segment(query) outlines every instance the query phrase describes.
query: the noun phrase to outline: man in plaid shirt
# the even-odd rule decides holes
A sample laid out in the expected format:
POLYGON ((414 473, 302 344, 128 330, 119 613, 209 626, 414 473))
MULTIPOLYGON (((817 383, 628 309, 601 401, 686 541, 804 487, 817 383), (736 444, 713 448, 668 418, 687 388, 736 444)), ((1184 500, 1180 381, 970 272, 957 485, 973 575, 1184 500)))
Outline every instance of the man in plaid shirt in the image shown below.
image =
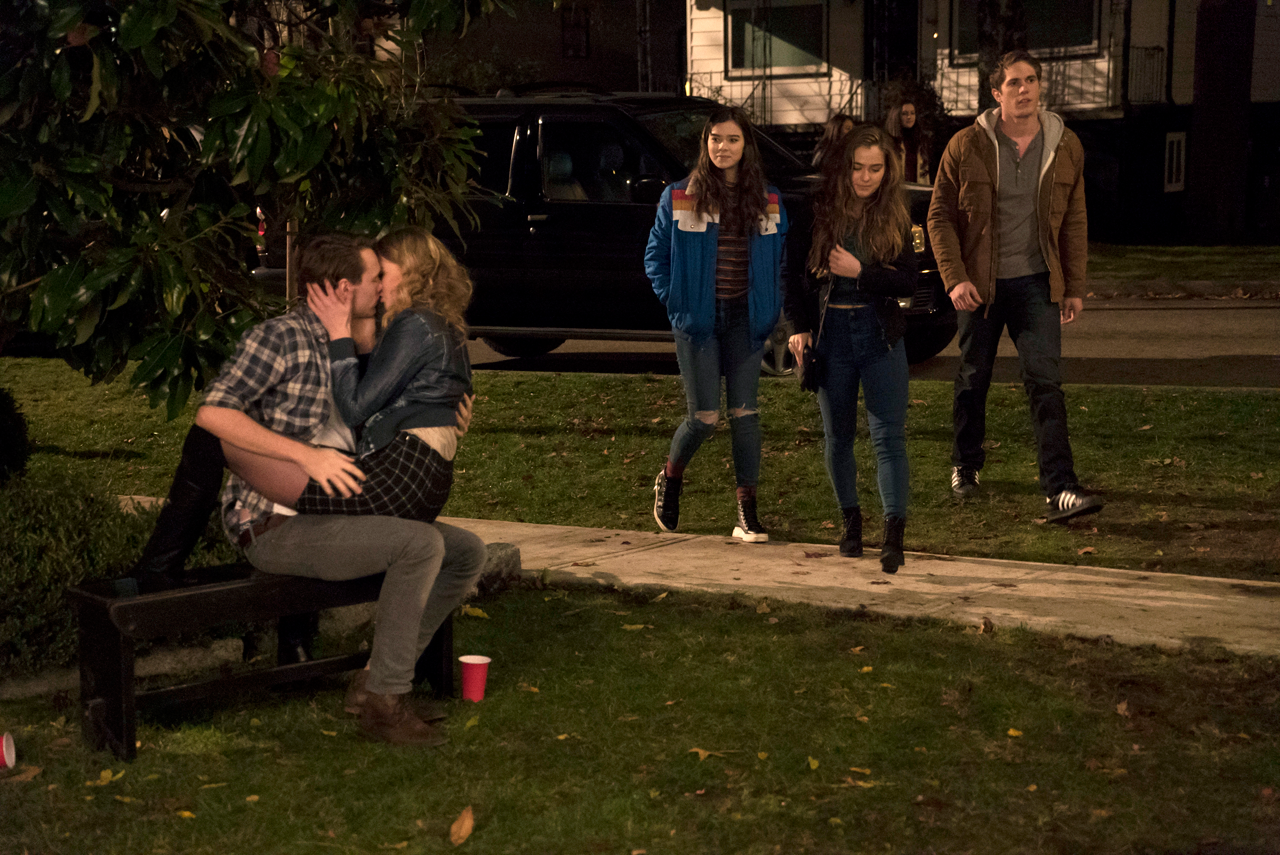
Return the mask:
MULTIPOLYGON (((233 473, 222 495, 223 529, 260 571, 343 581, 385 571, 368 673, 357 675, 346 709, 359 714, 361 728, 372 737, 395 744, 437 745, 445 740, 405 703, 417 659, 441 624, 462 601, 484 568, 486 546, 474 534, 438 521, 434 524, 383 516, 299 515, 260 494, 233 473)), ((350 496, 364 477, 352 459, 334 448, 353 449, 352 434, 337 414, 332 401, 327 332, 313 312, 305 305, 259 325, 246 333, 235 354, 205 394, 170 496, 172 506, 193 441, 201 445, 208 470, 216 465, 221 479, 222 454, 218 441, 296 464, 328 491, 350 496)), ((370 245, 350 236, 332 236, 314 239, 301 254, 301 280, 309 286, 321 282, 352 293, 353 336, 362 352, 372 349, 381 267, 370 245)), ((468 408, 459 423, 470 421, 468 408)))

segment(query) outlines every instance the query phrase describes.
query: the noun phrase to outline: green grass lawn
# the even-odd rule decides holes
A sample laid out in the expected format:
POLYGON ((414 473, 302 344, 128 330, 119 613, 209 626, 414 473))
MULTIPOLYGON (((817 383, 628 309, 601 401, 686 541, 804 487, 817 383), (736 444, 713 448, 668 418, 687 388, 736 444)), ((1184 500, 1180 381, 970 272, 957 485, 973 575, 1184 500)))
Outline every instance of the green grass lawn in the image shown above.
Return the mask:
MULTIPOLYGON (((1000 627, 993 637, 960 626, 698 594, 537 588, 531 584, 478 601, 486 616, 458 618, 458 652, 493 655, 488 697, 478 706, 455 701, 443 750, 401 751, 365 743, 341 709, 341 684, 328 682, 315 692, 261 695, 140 722, 140 759, 128 766, 82 747, 69 694, 0 704, 0 728, 16 735, 20 768, 0 783, 0 853, 425 853, 450 851, 449 826, 470 805, 476 828, 462 848, 484 853, 1274 852, 1280 828, 1280 662, 1208 649, 1132 649, 1000 627)), ((913 382, 908 432, 914 476, 909 549, 1275 579, 1278 472, 1268 464, 1280 439, 1280 393, 1072 386, 1068 393, 1079 470, 1110 502, 1101 515, 1067 528, 1042 525, 1029 420, 1020 388, 992 389, 990 453, 982 499, 958 503, 947 486, 950 384, 913 382)), ((684 404, 676 378, 484 372, 474 430, 462 443, 451 515, 640 529, 652 527, 650 488, 684 404)), ((33 474, 69 472, 109 494, 162 495, 190 416, 171 424, 121 385, 93 387, 59 362, 5 359, 0 374, 31 420, 33 474)), ((814 399, 788 380, 764 383, 764 518, 776 537, 830 542, 838 516, 821 463, 821 430, 814 399)), ((728 441, 722 430, 690 468, 683 531, 724 534, 734 514, 728 441)), ((874 466, 865 433, 858 446, 866 509, 875 514, 874 466)))
POLYGON ((1243 296, 1276 298, 1280 294, 1280 246, 1185 247, 1181 246, 1137 246, 1091 243, 1088 270, 1090 286, 1100 296, 1243 296))
POLYGON ((458 619, 458 650, 494 656, 486 699, 478 705, 455 701, 442 750, 397 750, 360 741, 353 720, 340 714, 341 685, 312 694, 242 699, 176 719, 143 719, 139 760, 125 765, 81 746, 67 698, 0 704, 0 728, 14 732, 26 781, 0 781, 0 851, 42 853, 427 853, 453 851, 448 828, 470 805, 476 829, 460 851, 504 853, 1169 852, 1273 852, 1280 831, 1280 664, 1205 649, 1175 653, 1121 648, 1002 629, 993 636, 938 622, 892 620, 806 607, 691 594, 522 588, 477 602, 487 616, 458 619), (1222 849, 1196 849, 1211 839, 1222 849))
MULTIPOLYGON (((1101 514, 1067 526, 1044 525, 1030 417, 1021 386, 993 386, 988 409, 988 460, 979 497, 959 502, 949 492, 951 384, 913 380, 908 421, 912 490, 906 545, 915 551, 1278 581, 1280 575, 1280 469, 1269 463, 1280 453, 1280 393, 1164 387, 1067 387, 1076 469, 1086 485, 1104 493, 1108 504, 1101 514)), ((652 484, 685 406, 680 380, 673 377, 481 372, 474 378, 479 397, 473 429, 460 445, 455 486, 447 515, 651 531, 652 484)), ((164 496, 192 411, 171 424, 121 383, 94 387, 59 361, 2 359, 0 385, 11 390, 27 414, 36 451, 30 468, 72 468, 106 491, 124 495, 164 496)), ((816 400, 789 378, 763 381, 760 397, 764 440, 760 502, 762 519, 777 540, 831 542, 840 518, 822 462, 822 431, 816 400)), ((724 425, 697 455, 686 475, 681 532, 727 535, 735 518, 728 432, 724 425)), ((880 512, 869 440, 862 415, 856 450, 863 508, 874 519, 880 512)), ((867 539, 876 544, 881 532, 872 524, 867 539)))

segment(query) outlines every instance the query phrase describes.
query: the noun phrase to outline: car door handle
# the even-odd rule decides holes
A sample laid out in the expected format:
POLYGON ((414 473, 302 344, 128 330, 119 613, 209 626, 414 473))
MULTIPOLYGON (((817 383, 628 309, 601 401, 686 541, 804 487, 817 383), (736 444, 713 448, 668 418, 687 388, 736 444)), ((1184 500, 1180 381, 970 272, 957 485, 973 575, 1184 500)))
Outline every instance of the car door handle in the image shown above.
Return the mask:
POLYGON ((545 221, 549 218, 549 214, 529 214, 527 218, 528 222, 541 222, 545 221))

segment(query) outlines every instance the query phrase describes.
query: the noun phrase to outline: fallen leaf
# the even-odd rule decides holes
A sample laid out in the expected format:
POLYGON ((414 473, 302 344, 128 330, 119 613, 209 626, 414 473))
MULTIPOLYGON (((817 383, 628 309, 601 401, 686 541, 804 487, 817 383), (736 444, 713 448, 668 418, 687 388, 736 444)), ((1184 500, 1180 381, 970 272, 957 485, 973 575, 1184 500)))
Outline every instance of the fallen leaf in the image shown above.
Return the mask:
POLYGON ((653 625, 641 624, 635 624, 631 625, 624 625, 621 627, 625 630, 632 631, 640 630, 648 628, 654 628, 653 625))
POLYGON ((194 819, 196 815, 192 812, 186 810, 176 811, 176 815, 181 818, 188 819, 194 819))
POLYGON ((626 714, 621 716, 616 720, 622 722, 639 720, 639 716, 630 714, 626 714))
POLYGON ((720 752, 707 750, 695 747, 690 749, 687 753, 694 753, 698 754, 699 762, 704 761, 709 756, 724 757, 724 753, 720 752))
POLYGON ((464 729, 468 729, 477 726, 480 722, 480 716, 474 716, 465 723, 464 729))
POLYGON ((834 529, 835 527, 834 523, 828 520, 821 521, 820 527, 824 529, 834 529))
POLYGON ((522 682, 517 685, 518 690, 526 691, 534 693, 539 693, 540 690, 536 687, 524 682, 522 682))
POLYGON ((1109 817, 1112 815, 1112 811, 1105 809, 1095 809, 1090 813, 1094 819, 1099 819, 1109 817))
POLYGON ((489 617, 483 610, 477 607, 469 605, 463 605, 461 610, 462 615, 472 617, 488 619, 489 617))
POLYGON ((893 684, 886 683, 882 683, 881 682, 880 687, 890 688, 894 688, 893 684))
POLYGON ((756 609, 756 614, 763 614, 770 613, 771 610, 767 603, 767 600, 761 600, 756 609))
POLYGON ((779 618, 775 617, 771 617, 766 620, 770 624, 776 624, 779 622, 779 618))
MULTIPOLYGON (((28 782, 32 780, 42 772, 42 767, 24 765, 21 771, 13 775, 3 778, 4 783, 28 782)), ((94 785, 94 782, 86 782, 86 785, 94 785)))
POLYGON ((849 649, 851 650, 849 652, 856 654, 860 654, 865 648, 865 646, 857 646, 849 649))
POLYGON ((768 759, 768 752, 761 751, 757 753, 758 759, 763 760, 768 759))
POLYGON ((468 805, 462 811, 450 828, 450 841, 455 846, 460 845, 468 839, 474 828, 474 818, 472 806, 468 805))
POLYGON ((1137 429, 1137 431, 1143 431, 1150 430, 1153 426, 1154 425, 1148 424, 1137 429))
POLYGON ((1123 717, 1130 717, 1131 715, 1128 708, 1127 700, 1126 700, 1116 704, 1116 712, 1123 717))
POLYGON ((251 803, 255 803, 259 801, 259 795, 250 795, 245 798, 245 801, 251 803))
POLYGON ((994 634, 995 630, 995 625, 989 617, 983 616, 981 620, 981 624, 979 630, 979 634, 994 634))
POLYGON ((1251 479, 1260 479, 1264 477, 1262 472, 1251 472, 1250 475, 1251 479))
POLYGON ((912 750, 919 753, 927 753, 927 747, 916 747, 912 750))
POLYGON ((850 767, 849 766, 849 770, 861 774, 866 775, 870 775, 872 771, 868 768, 850 767))
POLYGON ((331 731, 321 730, 321 733, 327 736, 334 737, 338 736, 336 731, 331 731))
POLYGON ((656 602, 661 600, 667 597, 669 592, 664 592, 653 599, 651 602, 656 602))
POLYGON ((127 796, 115 795, 114 799, 120 802, 127 804, 137 801, 135 798, 127 796))
POLYGON ((660 797, 660 791, 656 789, 650 789, 649 794, 650 798, 653 799, 660 797))
POLYGON ((816 770, 819 766, 819 760, 809 755, 808 760, 809 769, 816 770))
POLYGON ((568 733, 564 733, 557 736, 556 737, 557 740, 562 740, 562 741, 567 739, 569 735, 568 733))
POLYGON ((214 783, 202 785, 199 789, 207 789, 218 788, 227 786, 227 783, 224 782, 220 783, 214 783))
POLYGON ((1007 731, 1007 735, 1011 737, 1019 737, 1023 735, 1022 731, 1012 728, 1007 731))
POLYGON ((1093 554, 1097 552, 1095 547, 1090 546, 1088 547, 1084 547, 1078 550, 1077 555, 1093 554))
POLYGON ((839 826, 843 825, 842 820, 837 817, 830 817, 828 820, 828 824, 832 826, 839 826))
POLYGON ((1034 792, 1038 789, 1036 784, 1031 784, 1026 788, 1028 792, 1034 792))
POLYGON ((830 556, 830 553, 820 552, 812 552, 806 551, 803 553, 805 558, 810 559, 822 559, 830 556))
POLYGON ((869 673, 873 671, 873 666, 864 666, 860 669, 860 673, 869 673))
POLYGON ((869 722, 869 718, 864 715, 860 715, 862 716, 857 716, 857 720, 861 722, 865 723, 869 722))

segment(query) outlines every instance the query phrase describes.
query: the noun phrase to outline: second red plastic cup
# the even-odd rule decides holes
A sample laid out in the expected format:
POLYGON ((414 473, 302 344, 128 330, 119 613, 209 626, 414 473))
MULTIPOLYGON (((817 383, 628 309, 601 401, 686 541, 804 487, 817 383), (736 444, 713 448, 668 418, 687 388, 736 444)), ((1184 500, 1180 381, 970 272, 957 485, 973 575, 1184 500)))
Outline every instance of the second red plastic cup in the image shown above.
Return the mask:
POLYGON ((462 673, 462 695, 464 699, 476 702, 480 701, 484 697, 488 666, 491 661, 490 657, 477 655, 466 655, 459 657, 462 673))
POLYGON ((16 752, 13 738, 9 732, 3 734, 0 744, 0 769, 12 769, 16 761, 16 752))

